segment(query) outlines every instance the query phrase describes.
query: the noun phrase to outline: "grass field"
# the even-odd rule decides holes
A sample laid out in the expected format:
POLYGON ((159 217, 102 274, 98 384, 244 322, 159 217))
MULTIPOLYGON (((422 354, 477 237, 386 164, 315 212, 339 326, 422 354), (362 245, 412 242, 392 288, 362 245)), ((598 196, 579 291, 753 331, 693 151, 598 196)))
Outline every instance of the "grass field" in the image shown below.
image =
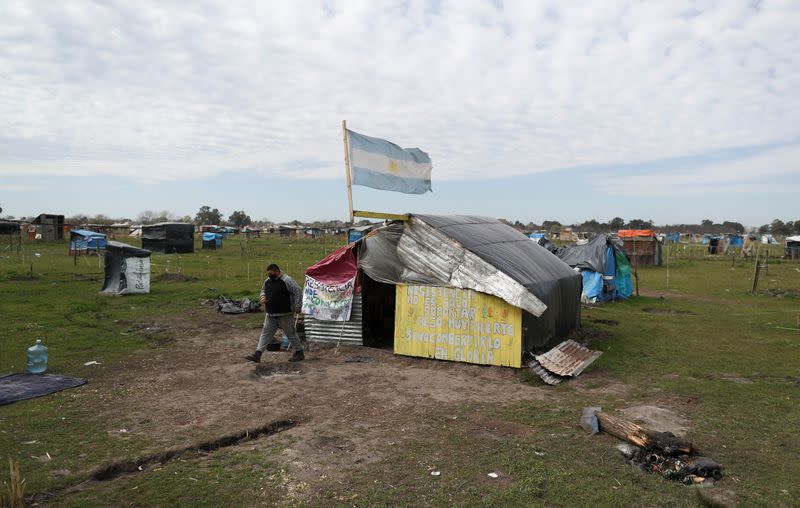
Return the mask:
POLYGON ((262 315, 219 317, 206 301, 219 295, 256 297, 266 262, 276 262, 300 282, 304 268, 340 245, 342 240, 264 239, 226 241, 224 250, 183 255, 153 255, 152 294, 127 297, 99 296, 103 276, 97 257, 70 258, 63 244, 25 244, 23 253, 0 251, 0 373, 23 371, 26 348, 40 337, 50 349, 49 371, 88 378, 87 386, 0 407, 0 468, 9 457, 18 461, 28 495, 44 506, 104 506, 339 505, 343 506, 440 505, 529 506, 700 506, 697 490, 642 473, 623 462, 609 436, 587 436, 576 426, 583 406, 598 405, 609 411, 643 404, 665 407, 687 418, 693 443, 725 466, 725 478, 715 490, 731 490, 740 506, 800 506, 800 404, 800 263, 773 259, 756 295, 750 295, 753 262, 697 255, 670 259, 669 276, 665 267, 640 269, 641 297, 584 310, 581 337, 605 354, 579 378, 555 387, 544 386, 527 372, 394 357, 388 352, 312 350, 303 376, 259 384, 240 356, 253 348, 262 315), (206 453, 190 454, 105 481, 86 481, 100 465, 178 447, 287 416, 303 417, 295 429, 206 453), (347 356, 367 354, 371 363, 350 363, 347 356), (163 273, 187 275, 186 280, 163 280, 163 273), (94 359, 102 365, 83 366, 94 359))

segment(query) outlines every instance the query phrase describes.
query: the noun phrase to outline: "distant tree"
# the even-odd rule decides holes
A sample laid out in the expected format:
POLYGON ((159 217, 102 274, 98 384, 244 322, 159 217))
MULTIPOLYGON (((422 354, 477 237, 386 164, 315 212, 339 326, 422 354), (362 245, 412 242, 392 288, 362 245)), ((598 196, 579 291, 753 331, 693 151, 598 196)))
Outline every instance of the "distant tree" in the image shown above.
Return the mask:
POLYGON ((725 221, 722 223, 722 227, 725 232, 744 233, 745 228, 742 224, 738 222, 725 221))
POLYGON ((758 233, 763 235, 764 234, 768 233, 770 229, 770 225, 766 224, 762 225, 758 228, 758 233))
POLYGON ((770 232, 774 235, 785 235, 785 226, 784 222, 779 219, 774 219, 770 225, 770 232))
POLYGON ((786 221, 784 225, 784 234, 788 236, 792 234, 795 230, 795 225, 793 221, 786 221))
POLYGON ((190 223, 193 221, 192 217, 188 215, 184 215, 178 220, 181 222, 186 223, 190 223))
POLYGON ((212 209, 208 206, 203 205, 205 206, 201 206, 198 212, 195 217, 195 223, 199 225, 218 225, 222 220, 222 213, 216 208, 212 209))
POLYGON ((72 225, 81 225, 89 223, 89 219, 86 215, 82 214, 77 214, 77 215, 66 217, 65 220, 66 223, 72 225))
POLYGON ((86 222, 93 224, 109 224, 113 223, 113 220, 107 216, 103 214, 98 214, 88 218, 86 222))
POLYGON ((624 228, 625 226, 625 222, 623 218, 619 217, 614 217, 609 223, 610 229, 614 230, 618 230, 624 228))
POLYGON ((800 234, 800 220, 796 220, 792 222, 794 226, 793 233, 800 234))
POLYGON ((653 220, 634 219, 627 223, 628 229, 651 229, 653 226, 653 220))
POLYGON ((252 221, 249 215, 248 215, 243 211, 234 211, 228 218, 229 223, 235 227, 241 228, 247 225, 251 224, 252 221))
POLYGON ((298 226, 302 225, 302 222, 298 220, 294 220, 290 222, 289 223, 289 224, 294 226, 298 226))
POLYGON ((0 208, 0 213, 2 213, 2 209, 3 210, 1 205, 0 208))
POLYGON ((606 225, 600 223, 595 219, 592 219, 585 221, 577 227, 582 231, 585 232, 593 232, 597 233, 604 229, 606 225))
POLYGON ((545 220, 542 224, 542 228, 552 233, 558 232, 562 225, 559 221, 551 220, 545 220))

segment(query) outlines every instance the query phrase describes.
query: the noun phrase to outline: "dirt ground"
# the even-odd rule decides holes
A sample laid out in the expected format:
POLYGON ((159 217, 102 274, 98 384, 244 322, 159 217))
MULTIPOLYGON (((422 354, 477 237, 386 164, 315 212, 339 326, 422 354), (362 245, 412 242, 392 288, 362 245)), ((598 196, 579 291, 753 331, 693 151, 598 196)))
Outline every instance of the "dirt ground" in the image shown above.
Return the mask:
MULTIPOLYGON (((518 423, 487 419, 478 413, 463 414, 465 407, 487 403, 500 405, 529 400, 558 402, 559 393, 550 388, 523 382, 523 370, 481 366, 396 356, 389 350, 321 343, 308 344, 304 363, 288 364, 288 352, 265 352, 260 365, 242 359, 253 350, 260 331, 242 316, 228 316, 200 309, 175 321, 152 323, 131 323, 132 333, 168 334, 173 347, 144 351, 119 364, 91 366, 91 383, 80 397, 91 398, 100 420, 109 422, 107 433, 120 439, 147 438, 154 448, 141 454, 177 448, 287 418, 301 420, 300 424, 280 434, 285 447, 282 459, 293 480, 310 483, 321 478, 344 478, 348 471, 380 459, 385 451, 427 431, 434 414, 468 419, 476 435, 499 439, 527 435, 534 430, 518 423)), ((597 368, 570 382, 576 390, 624 398, 629 389, 597 368)))

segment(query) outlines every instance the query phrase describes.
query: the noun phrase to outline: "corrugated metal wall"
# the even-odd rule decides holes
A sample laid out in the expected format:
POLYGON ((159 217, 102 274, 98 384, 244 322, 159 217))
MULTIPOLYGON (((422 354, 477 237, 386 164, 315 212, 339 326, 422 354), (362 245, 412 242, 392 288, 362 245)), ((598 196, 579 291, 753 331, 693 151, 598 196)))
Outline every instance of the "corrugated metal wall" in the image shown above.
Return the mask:
POLYGON ((346 322, 334 321, 324 321, 305 316, 305 330, 306 336, 309 340, 326 341, 331 341, 335 342, 341 340, 342 343, 358 345, 362 345, 363 341, 362 332, 362 303, 361 294, 354 295, 350 320, 346 322))

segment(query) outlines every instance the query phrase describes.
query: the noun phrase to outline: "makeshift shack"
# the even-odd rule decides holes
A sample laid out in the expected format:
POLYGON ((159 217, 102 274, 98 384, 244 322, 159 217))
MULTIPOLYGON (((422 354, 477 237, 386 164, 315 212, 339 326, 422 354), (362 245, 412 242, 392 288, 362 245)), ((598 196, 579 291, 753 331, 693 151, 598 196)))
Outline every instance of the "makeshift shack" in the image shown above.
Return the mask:
POLYGON ((37 239, 40 239, 44 241, 62 241, 64 238, 63 234, 64 230, 64 215, 48 214, 40 214, 37 218, 33 220, 31 224, 35 226, 37 239))
POLYGON ((708 254, 713 255, 725 254, 727 247, 727 243, 725 237, 718 235, 710 235, 708 238, 708 249, 707 247, 708 254))
POLYGON ((206 232, 202 234, 202 249, 215 249, 222 248, 223 242, 223 235, 219 233, 210 232, 206 232))
POLYGON ((347 236, 347 243, 352 243, 357 241, 364 237, 368 233, 378 227, 382 226, 382 224, 368 224, 370 225, 359 226, 355 226, 348 229, 347 236))
POLYGON ((800 236, 790 236, 785 238, 785 257, 791 259, 800 259, 800 236))
POLYGON ((556 256, 581 274, 583 285, 581 299, 585 302, 595 303, 617 299, 627 299, 633 292, 633 283, 631 266, 627 255, 623 248, 604 235, 599 235, 586 244, 547 248, 556 256))
POLYGON ((512 227, 488 217, 413 215, 405 222, 393 223, 376 229, 359 241, 341 248, 306 271, 303 307, 307 335, 310 339, 347 342, 372 346, 392 346, 397 354, 481 364, 520 367, 523 354, 547 347, 579 326, 581 277, 562 261, 512 227))
POLYGON ((141 249, 120 242, 110 241, 106 245, 105 260, 105 278, 102 293, 117 295, 140 294, 150 293, 150 251, 141 249))
POLYGON ((97 253, 101 250, 106 248, 107 242, 107 235, 99 232, 81 229, 70 230, 70 235, 69 254, 80 254, 97 253))
POLYGON ((22 232, 20 223, 12 222, 0 221, 0 237, 7 238, 8 240, 8 247, 5 246, 5 239, 2 243, 1 248, 10 250, 14 250, 16 242, 16 248, 19 252, 21 248, 22 232))
POLYGON ((144 225, 141 230, 142 248, 153 252, 168 253, 189 253, 194 252, 194 225, 189 223, 167 222, 150 225, 144 225))
POLYGON ((618 237, 622 241, 624 250, 627 254, 632 266, 660 266, 662 262, 662 244, 658 240, 652 230, 618 230, 618 237))

